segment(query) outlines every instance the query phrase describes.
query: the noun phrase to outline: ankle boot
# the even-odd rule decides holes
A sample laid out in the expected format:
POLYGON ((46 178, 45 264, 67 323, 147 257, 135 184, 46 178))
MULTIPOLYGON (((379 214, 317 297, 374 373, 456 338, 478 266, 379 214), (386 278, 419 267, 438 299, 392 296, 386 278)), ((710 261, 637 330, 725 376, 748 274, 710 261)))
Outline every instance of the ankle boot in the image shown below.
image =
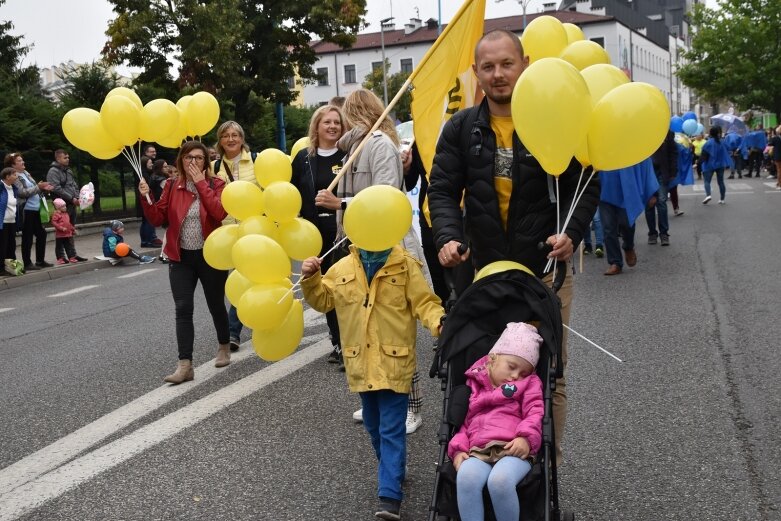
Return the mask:
POLYGON ((192 381, 194 378, 194 371, 192 365, 192 360, 179 360, 176 369, 174 373, 165 377, 163 381, 174 384, 179 384, 186 381, 192 381))
POLYGON ((215 360, 215 367, 219 368, 224 367, 230 364, 230 344, 220 344, 217 353, 215 360))

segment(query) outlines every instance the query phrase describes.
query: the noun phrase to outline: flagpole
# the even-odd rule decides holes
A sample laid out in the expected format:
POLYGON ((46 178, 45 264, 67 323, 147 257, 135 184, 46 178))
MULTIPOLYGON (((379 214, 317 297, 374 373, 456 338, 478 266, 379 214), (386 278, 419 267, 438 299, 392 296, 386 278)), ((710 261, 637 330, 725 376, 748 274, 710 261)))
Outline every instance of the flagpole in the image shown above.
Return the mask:
POLYGON ((466 0, 462 6, 423 57, 381 115, 366 135, 339 172, 326 189, 331 192, 337 185, 339 181, 349 169, 356 158, 362 150, 373 132, 378 129, 383 120, 389 115, 395 105, 404 94, 415 77, 422 68, 437 49, 443 40, 445 40, 451 29, 463 14, 476 0, 466 0))

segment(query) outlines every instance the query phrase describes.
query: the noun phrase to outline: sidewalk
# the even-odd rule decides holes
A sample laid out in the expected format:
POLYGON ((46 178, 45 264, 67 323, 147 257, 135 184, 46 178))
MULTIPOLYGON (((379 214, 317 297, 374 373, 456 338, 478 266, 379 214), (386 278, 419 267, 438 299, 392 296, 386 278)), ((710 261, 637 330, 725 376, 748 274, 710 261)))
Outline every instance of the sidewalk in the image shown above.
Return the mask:
MULTIPOLYGON (((107 260, 99 260, 94 257, 103 255, 102 249, 103 231, 110 221, 75 225, 80 235, 74 236, 77 254, 89 261, 59 266, 55 264, 56 259, 54 251, 55 239, 53 228, 47 227, 47 243, 45 260, 56 265, 51 268, 42 268, 36 271, 31 271, 20 276, 12 276, 3 271, 0 275, 0 291, 33 283, 42 282, 106 267, 110 267, 111 263, 107 260)), ((140 248, 140 238, 139 234, 140 218, 127 218, 122 220, 125 225, 124 239, 129 245, 139 253, 156 257, 160 254, 160 248, 140 248)), ((16 258, 21 261, 21 236, 16 236, 16 258)), ((157 228, 158 237, 162 238, 165 230, 161 228, 157 228)), ((33 262, 35 262, 35 243, 31 253, 33 262)), ((130 259, 126 263, 136 262, 130 259)))

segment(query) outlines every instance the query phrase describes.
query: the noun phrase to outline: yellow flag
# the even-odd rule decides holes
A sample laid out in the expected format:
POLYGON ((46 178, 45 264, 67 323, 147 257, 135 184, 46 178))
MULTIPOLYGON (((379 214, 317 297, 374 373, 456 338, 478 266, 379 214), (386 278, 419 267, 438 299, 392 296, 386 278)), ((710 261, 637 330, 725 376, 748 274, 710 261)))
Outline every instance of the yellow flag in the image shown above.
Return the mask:
MULTIPOLYGON (((478 86, 472 68, 475 46, 483 34, 485 11, 485 0, 466 0, 462 6, 433 45, 418 67, 413 73, 411 110, 414 123, 415 139, 422 162, 428 175, 431 170, 437 141, 443 126, 457 111, 475 105, 478 86)), ((430 222, 427 205, 422 210, 430 222)))

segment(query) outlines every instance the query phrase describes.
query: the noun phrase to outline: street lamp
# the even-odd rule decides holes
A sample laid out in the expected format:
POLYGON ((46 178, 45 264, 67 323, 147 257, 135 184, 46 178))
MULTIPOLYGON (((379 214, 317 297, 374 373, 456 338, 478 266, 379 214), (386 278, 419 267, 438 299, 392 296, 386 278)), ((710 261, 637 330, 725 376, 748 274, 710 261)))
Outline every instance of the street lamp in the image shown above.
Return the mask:
MULTIPOLYGON (((517 0, 518 3, 522 6, 523 14, 523 30, 525 30, 527 24, 526 23, 526 13, 528 5, 531 3, 531 0, 517 0)), ((495 0, 496 3, 500 3, 504 0, 495 0)))
POLYGON ((383 98, 386 108, 388 104, 387 87, 387 79, 386 60, 385 56, 384 35, 384 30, 385 24, 393 20, 393 16, 380 20, 381 26, 381 42, 382 64, 383 88, 383 98))

